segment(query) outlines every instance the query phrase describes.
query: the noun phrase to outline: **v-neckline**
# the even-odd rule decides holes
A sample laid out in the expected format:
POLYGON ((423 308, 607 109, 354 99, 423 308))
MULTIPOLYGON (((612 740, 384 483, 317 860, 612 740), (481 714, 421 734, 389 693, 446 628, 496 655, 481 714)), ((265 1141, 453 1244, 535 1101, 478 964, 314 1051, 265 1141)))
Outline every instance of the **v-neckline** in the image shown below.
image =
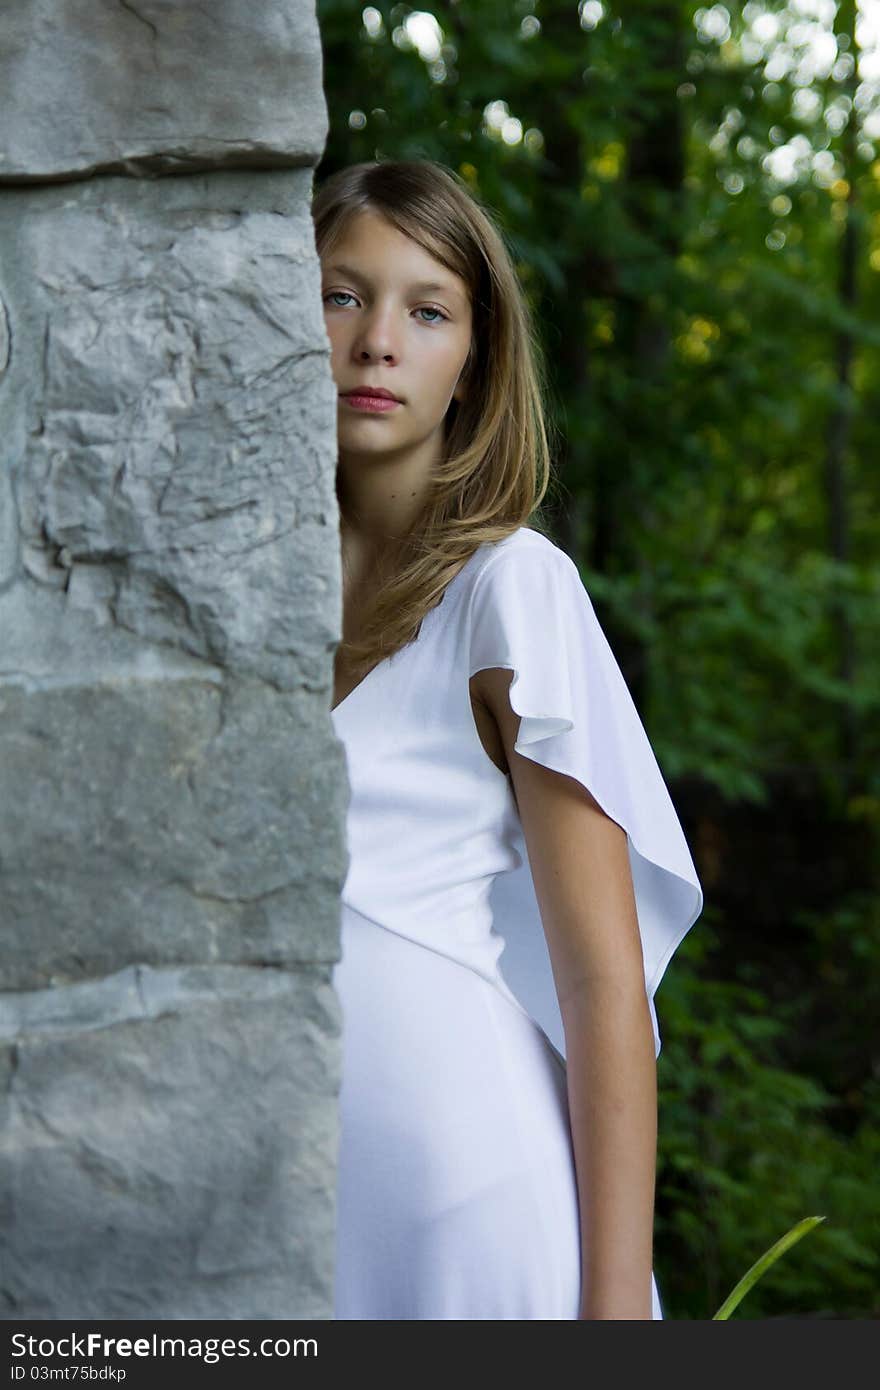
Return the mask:
POLYGON ((476 548, 446 586, 437 604, 424 615, 417 636, 404 647, 386 657, 380 659, 340 701, 330 709, 331 718, 339 714, 375 673, 388 664, 392 657, 419 644, 425 635, 425 625, 442 607, 452 587, 469 567, 478 551, 482 549, 482 545, 476 548))
MULTIPOLYGON (((331 717, 336 715, 343 709, 371 678, 375 673, 388 664, 395 652, 381 659, 373 665, 354 687, 330 710, 331 717)), ((417 636, 403 648, 399 648, 398 652, 405 651, 409 648, 417 646, 422 639, 425 631, 425 624, 430 616, 440 608, 445 599, 449 587, 448 585, 437 605, 426 614, 422 620, 417 636)))
MULTIPOLYGON (((352 698, 378 669, 382 666, 386 664, 390 657, 386 657, 381 659, 371 667, 363 677, 348 692, 335 706, 331 707, 330 712, 331 716, 336 715, 352 698)), ((420 640, 422 633, 421 628, 419 634, 415 640, 416 643, 420 640)))

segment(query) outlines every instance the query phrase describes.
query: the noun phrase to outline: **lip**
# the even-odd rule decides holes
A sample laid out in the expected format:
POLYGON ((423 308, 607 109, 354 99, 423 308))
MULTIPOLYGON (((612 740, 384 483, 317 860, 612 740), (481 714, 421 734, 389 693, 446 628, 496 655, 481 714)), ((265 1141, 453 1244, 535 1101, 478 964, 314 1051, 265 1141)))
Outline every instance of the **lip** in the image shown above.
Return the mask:
POLYGON ((340 399, 346 401, 352 408, 369 412, 382 413, 392 410, 401 403, 393 394, 382 389, 376 388, 356 388, 351 391, 344 393, 340 393, 340 399))
POLYGON ((377 398, 388 399, 399 403, 400 399, 392 392, 384 388, 362 384, 357 387, 351 389, 343 394, 347 396, 356 396, 361 397, 368 396, 372 396, 377 398))

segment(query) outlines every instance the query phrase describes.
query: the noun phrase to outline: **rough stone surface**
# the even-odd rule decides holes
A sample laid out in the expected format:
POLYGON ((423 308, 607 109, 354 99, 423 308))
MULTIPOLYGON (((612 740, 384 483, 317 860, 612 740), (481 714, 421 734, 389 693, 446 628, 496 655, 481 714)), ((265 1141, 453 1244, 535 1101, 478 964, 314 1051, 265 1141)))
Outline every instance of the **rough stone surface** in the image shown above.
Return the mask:
POLYGON ((199 4, 192 0, 4 0, 0 8, 0 179, 43 182, 57 178, 84 177, 97 171, 148 175, 152 172, 190 173, 214 167, 262 168, 316 165, 328 133, 327 111, 322 89, 322 60, 314 4, 296 0, 212 0, 199 4))
POLYGON ((309 205, 310 171, 249 177, 241 174, 145 182, 122 178, 100 179, 78 187, 7 191, 0 204, 1 290, 16 340, 3 384, 14 436, 0 443, 12 475, 21 541, 21 569, 38 582, 68 586, 74 570, 73 598, 145 638, 171 643, 287 688, 326 685, 328 651, 334 641, 337 513, 329 444, 335 432, 336 393, 330 376, 309 205))
POLYGON ((225 680, 113 678, 105 683, 95 675, 87 684, 47 688, 0 685, 0 754, 3 783, 16 794, 0 801, 4 944, 0 965, 0 989, 33 988, 117 970, 132 960, 155 965, 193 961, 285 965, 335 960, 338 917, 338 868, 345 851, 337 823, 326 812, 345 767, 337 746, 332 757, 313 758, 323 738, 323 722, 312 698, 284 696, 260 682, 229 677, 225 680))
POLYGON ((0 7, 0 1216, 0 1318, 331 1318, 341 1018, 330 974, 339 953, 339 894, 347 868, 345 759, 328 713, 341 616, 335 423, 336 403, 309 204, 327 127, 314 3, 240 0, 11 0, 0 7))
POLYGON ((2 1235, 0 1314, 5 1319, 326 1319, 332 1307, 334 1204, 327 1180, 336 1163, 339 1005, 325 974, 204 966, 160 971, 134 966, 99 981, 0 999, 0 1228, 2 1235))
POLYGON ((249 176, 228 174, 147 184, 118 177, 84 184, 74 200, 58 186, 6 193, 0 205, 4 300, 12 323, 21 325, 0 392, 14 426, 0 446, 8 516, 15 517, 20 551, 0 597, 0 734, 5 784, 17 792, 0 805, 0 858, 12 944, 0 965, 0 987, 28 988, 118 968, 134 958, 157 966, 190 960, 273 963, 329 959, 344 850, 340 793, 345 764, 328 719, 331 654, 338 630, 338 534, 332 462, 335 392, 328 366, 310 219, 303 205, 309 174, 260 175, 256 208, 244 210, 249 176))

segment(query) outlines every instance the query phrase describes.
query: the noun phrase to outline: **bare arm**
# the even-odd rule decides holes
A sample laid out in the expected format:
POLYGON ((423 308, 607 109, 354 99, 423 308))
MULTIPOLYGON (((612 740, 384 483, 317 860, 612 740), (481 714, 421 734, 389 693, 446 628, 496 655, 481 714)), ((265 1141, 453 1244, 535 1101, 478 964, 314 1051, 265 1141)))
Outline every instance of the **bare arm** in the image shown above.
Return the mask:
POLYGON ((508 692, 512 672, 500 668, 479 672, 472 685, 496 721, 506 752, 548 947, 565 1030, 569 1105, 581 1219, 582 1285, 580 1318, 652 1319, 651 1280, 657 1133, 656 1061, 625 830, 604 813, 580 782, 539 765, 513 750, 520 720, 510 707, 508 692))

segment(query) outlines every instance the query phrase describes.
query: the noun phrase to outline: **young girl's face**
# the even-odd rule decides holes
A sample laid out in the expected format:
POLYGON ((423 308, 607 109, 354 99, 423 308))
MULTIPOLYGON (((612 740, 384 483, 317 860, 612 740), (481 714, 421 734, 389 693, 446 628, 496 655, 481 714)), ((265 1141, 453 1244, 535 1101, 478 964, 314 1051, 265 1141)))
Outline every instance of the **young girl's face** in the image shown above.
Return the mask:
POLYGON ((339 393, 337 423, 340 455, 400 453, 423 444, 433 436, 442 444, 444 419, 452 399, 463 399, 459 379, 468 354, 472 328, 472 315, 466 283, 375 212, 363 211, 355 215, 331 252, 322 257, 322 289, 325 323, 331 346, 331 370, 339 393), (400 400, 387 410, 362 409, 343 394, 363 386, 387 389, 400 400))

